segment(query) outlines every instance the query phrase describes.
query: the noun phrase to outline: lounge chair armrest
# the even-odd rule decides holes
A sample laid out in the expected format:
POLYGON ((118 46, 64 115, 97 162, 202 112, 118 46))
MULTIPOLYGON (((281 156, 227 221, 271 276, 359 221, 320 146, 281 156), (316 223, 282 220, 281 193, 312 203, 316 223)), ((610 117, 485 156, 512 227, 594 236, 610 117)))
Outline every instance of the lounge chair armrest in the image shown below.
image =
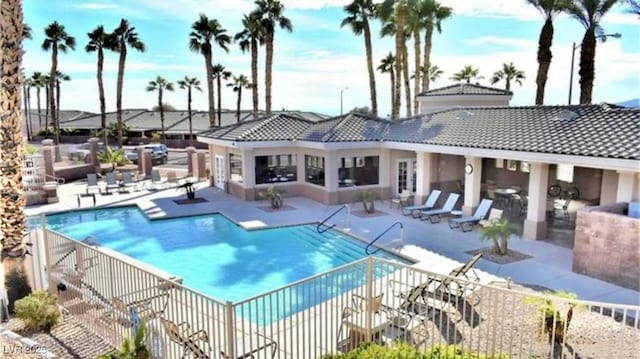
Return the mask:
POLYGON ((480 278, 475 270, 476 269, 471 269, 470 271, 464 274, 464 278, 470 281, 480 282, 480 278))
POLYGON ((250 353, 254 353, 260 350, 270 347, 272 347, 271 352, 271 358, 275 357, 275 355, 278 349, 278 344, 272 339, 268 337, 257 332, 256 331, 256 335, 265 339, 266 343, 253 351, 250 353))
POLYGON ((206 342, 208 341, 208 336, 206 331, 204 330, 198 330, 198 331, 191 333, 188 337, 193 340, 202 340, 206 342))

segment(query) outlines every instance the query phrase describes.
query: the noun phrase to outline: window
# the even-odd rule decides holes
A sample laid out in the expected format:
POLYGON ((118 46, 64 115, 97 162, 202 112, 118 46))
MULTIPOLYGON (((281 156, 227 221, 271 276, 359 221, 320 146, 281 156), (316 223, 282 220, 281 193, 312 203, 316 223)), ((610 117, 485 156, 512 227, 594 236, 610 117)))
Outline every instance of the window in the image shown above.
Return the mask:
POLYGON ((305 155, 305 181, 316 185, 325 186, 325 158, 318 156, 305 155))
POLYGON ((342 157, 339 161, 339 187, 344 187, 368 185, 375 185, 379 183, 379 156, 364 156, 362 157, 342 157))
POLYGON ((283 182, 297 181, 297 156, 294 154, 282 155, 258 156, 255 157, 255 174, 256 184, 283 182))
POLYGON ((242 155, 230 153, 229 156, 230 176, 230 180, 234 182, 243 183, 242 155))
POLYGON ((517 165, 517 161, 515 160, 508 160, 507 163, 507 169, 511 171, 517 171, 518 166, 517 165))
POLYGON ((529 173, 530 171, 530 164, 527 162, 521 162, 520 165, 520 171, 522 172, 529 173))

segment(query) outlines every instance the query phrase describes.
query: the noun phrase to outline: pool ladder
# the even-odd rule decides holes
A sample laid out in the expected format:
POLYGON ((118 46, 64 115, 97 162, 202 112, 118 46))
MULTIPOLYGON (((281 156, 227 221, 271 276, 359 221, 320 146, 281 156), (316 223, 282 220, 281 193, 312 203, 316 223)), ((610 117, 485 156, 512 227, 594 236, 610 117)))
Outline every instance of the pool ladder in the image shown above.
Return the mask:
POLYGON ((316 231, 321 234, 335 227, 336 225, 337 224, 327 225, 326 223, 327 221, 336 215, 343 210, 346 209, 347 213, 347 223, 349 222, 350 214, 350 208, 348 204, 345 204, 326 218, 316 226, 316 231), (324 224, 325 228, 321 228, 324 224))
POLYGON ((378 247, 377 249, 372 252, 369 252, 369 248, 384 235, 392 229, 398 225, 400 226, 400 241, 403 241, 403 223, 399 221, 397 221, 391 225, 385 230, 381 233, 368 244, 365 249, 365 253, 368 255, 374 254, 382 249, 382 247, 378 247))

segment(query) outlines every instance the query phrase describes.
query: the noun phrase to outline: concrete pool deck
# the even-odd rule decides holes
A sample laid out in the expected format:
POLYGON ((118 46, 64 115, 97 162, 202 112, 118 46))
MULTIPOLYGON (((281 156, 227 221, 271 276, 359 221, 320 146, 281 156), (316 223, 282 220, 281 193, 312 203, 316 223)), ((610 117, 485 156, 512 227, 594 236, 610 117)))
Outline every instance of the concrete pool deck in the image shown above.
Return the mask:
MULTIPOLYGON (((97 206, 124 205, 137 205, 150 219, 157 219, 220 212, 237 223, 246 223, 253 225, 281 226, 321 221, 342 206, 329 206, 301 197, 285 198, 285 204, 293 208, 279 211, 266 211, 267 201, 246 202, 202 182, 197 184, 197 197, 205 198, 206 202, 180 205, 173 201, 186 197, 179 189, 169 189, 152 192, 144 190, 127 194, 96 195, 97 206)), ((376 203, 377 210, 381 212, 378 216, 364 217, 353 215, 347 217, 344 211, 334 217, 329 223, 360 238, 370 241, 394 223, 400 221, 404 226, 402 242, 399 242, 399 229, 392 230, 379 240, 382 247, 397 249, 402 254, 418 261, 415 266, 433 272, 446 274, 461 262, 466 262, 470 257, 467 251, 489 246, 489 242, 480 242, 478 229, 466 233, 448 228, 446 220, 436 224, 420 221, 403 215, 399 209, 390 207, 390 202, 376 203)), ((507 264, 499 264, 483 259, 475 265, 483 283, 509 279, 520 284, 540 286, 556 290, 565 290, 576 293, 580 299, 622 304, 640 305, 640 292, 618 286, 577 273, 572 272, 572 250, 545 242, 513 238, 509 242, 509 248, 533 257, 507 264)), ((58 186, 59 203, 25 208, 25 213, 30 216, 50 212, 78 209, 77 194, 85 192, 86 185, 80 182, 58 186)), ((85 198, 80 200, 82 208, 93 208, 89 199, 85 198)), ((357 210, 361 209, 361 203, 354 203, 351 208, 357 210)))

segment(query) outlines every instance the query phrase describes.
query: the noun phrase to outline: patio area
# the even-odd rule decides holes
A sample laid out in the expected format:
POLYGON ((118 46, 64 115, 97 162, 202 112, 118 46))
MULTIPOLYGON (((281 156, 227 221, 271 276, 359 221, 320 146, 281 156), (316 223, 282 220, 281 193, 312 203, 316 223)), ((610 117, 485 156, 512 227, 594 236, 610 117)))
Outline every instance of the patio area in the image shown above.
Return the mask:
MULTIPOLYGON (((404 224, 403 243, 398 243, 399 231, 393 230, 379 241, 379 246, 397 249, 400 253, 416 260, 415 267, 438 273, 446 274, 457 262, 464 263, 471 257, 467 252, 489 246, 489 242, 480 242, 478 228, 466 233, 450 229, 445 220, 436 224, 416 220, 403 215, 399 209, 392 207, 389 201, 375 203, 379 215, 372 217, 351 215, 347 217, 344 210, 328 222, 337 228, 369 242, 398 220, 404 224)), ((181 205, 173 201, 185 196, 175 188, 152 192, 143 191, 105 196, 96 195, 96 206, 135 204, 151 218, 166 218, 216 212, 220 212, 237 223, 248 226, 279 226, 319 222, 342 206, 328 206, 303 197, 284 198, 287 210, 265 211, 264 207, 269 205, 265 201, 245 202, 218 189, 210 187, 205 183, 197 183, 196 197, 205 198, 206 202, 181 205)), ((480 273, 482 283, 510 280, 524 285, 544 287, 555 290, 565 290, 576 293, 580 299, 632 305, 640 305, 640 293, 599 280, 572 272, 572 250, 546 241, 525 240, 515 237, 510 240, 509 248, 532 257, 507 264, 498 264, 482 259, 476 266, 480 273)), ((59 186, 59 203, 27 208, 26 215, 35 215, 44 212, 73 210, 78 208, 77 195, 85 191, 86 183, 76 182, 59 186)), ((81 202, 82 208, 92 208, 91 201, 85 200, 81 202)), ((362 203, 353 203, 350 210, 357 210, 362 207, 362 203)))

